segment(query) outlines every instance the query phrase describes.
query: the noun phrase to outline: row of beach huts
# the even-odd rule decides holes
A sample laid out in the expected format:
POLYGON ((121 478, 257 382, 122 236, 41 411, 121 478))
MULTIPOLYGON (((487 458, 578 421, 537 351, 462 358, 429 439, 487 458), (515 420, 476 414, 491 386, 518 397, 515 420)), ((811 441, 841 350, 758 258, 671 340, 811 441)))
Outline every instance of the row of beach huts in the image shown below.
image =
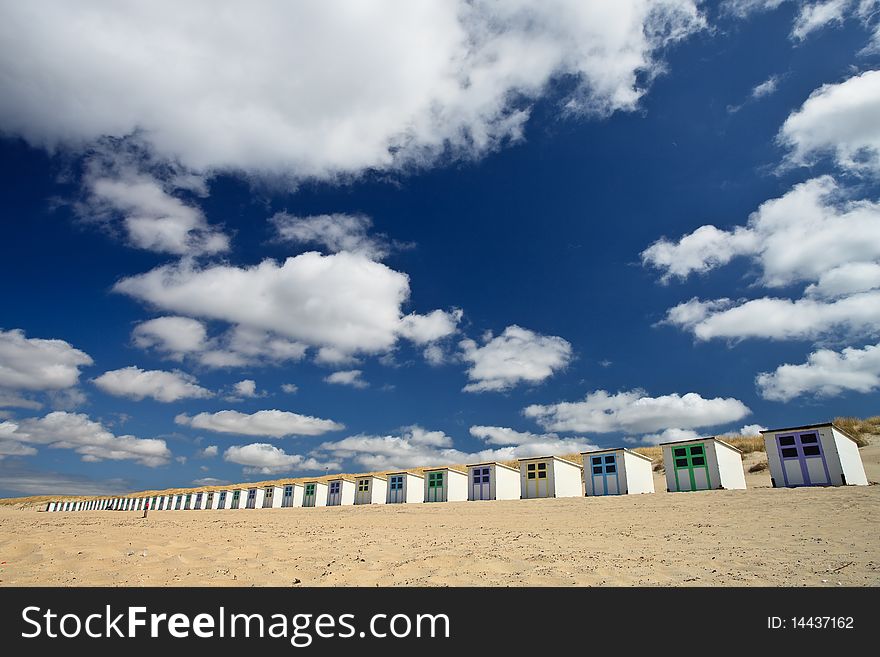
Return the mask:
MULTIPOLYGON (((556 456, 521 458, 517 469, 494 461, 467 465, 467 472, 449 467, 426 469, 422 475, 408 470, 385 475, 343 476, 323 481, 148 496, 132 496, 82 501, 49 501, 45 511, 114 510, 181 510, 273 508, 545 498, 651 493, 655 491, 651 458, 622 447, 582 453, 584 466, 556 456)), ((855 439, 831 423, 762 431, 773 487, 864 485, 868 483, 855 439)), ((691 441, 661 444, 669 492, 746 488, 741 451, 714 436, 691 441)))

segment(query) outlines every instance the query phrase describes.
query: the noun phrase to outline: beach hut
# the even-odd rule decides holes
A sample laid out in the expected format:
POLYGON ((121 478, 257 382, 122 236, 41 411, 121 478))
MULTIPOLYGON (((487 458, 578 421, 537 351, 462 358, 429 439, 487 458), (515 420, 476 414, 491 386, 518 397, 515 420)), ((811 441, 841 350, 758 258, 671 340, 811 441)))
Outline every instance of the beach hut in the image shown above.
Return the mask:
POLYGON ((667 490, 673 492, 719 489, 746 489, 742 460, 742 452, 735 447, 715 437, 708 437, 696 440, 665 443, 661 444, 666 472, 667 490))
POLYGON ((356 478, 356 489, 354 501, 354 505, 369 504, 385 504, 387 495, 387 480, 384 476, 370 475, 356 478))
POLYGON ((648 457, 625 448, 614 448, 581 453, 583 458, 583 476, 586 496, 595 496, 629 494, 651 493, 655 492, 653 473, 652 460, 648 457))
POLYGON ((172 510, 182 510, 184 502, 184 496, 181 494, 174 495, 172 510))
POLYGON ((263 502, 265 495, 265 490, 262 488, 255 488, 257 487, 248 489, 247 498, 247 508, 250 509, 263 508, 263 502))
POLYGON ((224 510, 229 508, 229 504, 231 500, 231 495, 230 491, 225 490, 215 491, 215 503, 213 508, 219 510, 224 510))
POLYGON ((303 506, 303 488, 302 484, 294 483, 290 483, 283 486, 282 506, 283 508, 299 507, 303 506))
POLYGON ((283 493, 283 489, 279 486, 267 486, 264 490, 264 496, 262 506, 262 508, 281 508, 283 493))
POLYGON ((555 497, 578 497, 583 496, 581 468, 578 464, 555 456, 519 458, 520 468, 521 498, 525 499, 555 497))
POLYGON ((388 474, 388 487, 386 499, 386 503, 390 504, 397 503, 419 503, 424 502, 424 477, 412 472, 398 472, 388 474))
POLYGON ((771 482, 774 487, 836 486, 847 485, 868 485, 858 445, 852 436, 832 423, 825 423, 795 427, 760 431, 763 437, 771 475, 771 482))
POLYGON ((424 502, 464 501, 468 500, 468 473, 459 470, 443 467, 424 471, 425 478, 424 483, 424 502))
POLYGON ((243 508, 247 505, 242 502, 246 501, 246 492, 242 496, 242 489, 234 489, 229 492, 229 509, 238 509, 243 508))
POLYGON ((193 510, 202 510, 202 508, 204 497, 204 493, 200 492, 194 493, 193 507, 192 505, 193 510))
POLYGON ((304 483, 304 489, 302 507, 321 507, 326 506, 327 498, 327 484, 323 482, 313 481, 304 483))
POLYGON ((144 510, 145 498, 137 498, 136 506, 135 510, 140 511, 144 510))
POLYGON ((55 512, 57 503, 52 501, 51 501, 47 503, 46 512, 55 512))
POLYGON ((216 491, 209 491, 205 493, 205 501, 204 510, 212 510, 215 508, 216 500, 216 491))
POLYGON ((354 480, 342 477, 328 481, 327 506, 354 505, 355 490, 356 486, 354 480))
POLYGON ((489 500, 520 499, 520 470, 495 462, 485 462, 467 466, 469 482, 468 493, 468 501, 489 500))

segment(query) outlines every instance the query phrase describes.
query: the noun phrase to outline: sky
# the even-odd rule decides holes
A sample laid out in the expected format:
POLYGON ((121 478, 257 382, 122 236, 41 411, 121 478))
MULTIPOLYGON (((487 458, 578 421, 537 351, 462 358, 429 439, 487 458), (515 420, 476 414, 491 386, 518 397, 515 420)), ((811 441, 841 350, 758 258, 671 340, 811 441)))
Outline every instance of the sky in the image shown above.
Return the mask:
POLYGON ((93 494, 495 460, 740 433, 880 413, 880 2, 873 0, 582 1, 522 2, 459 1, 259 3, 2 2, 0 15, 0 495, 93 494))

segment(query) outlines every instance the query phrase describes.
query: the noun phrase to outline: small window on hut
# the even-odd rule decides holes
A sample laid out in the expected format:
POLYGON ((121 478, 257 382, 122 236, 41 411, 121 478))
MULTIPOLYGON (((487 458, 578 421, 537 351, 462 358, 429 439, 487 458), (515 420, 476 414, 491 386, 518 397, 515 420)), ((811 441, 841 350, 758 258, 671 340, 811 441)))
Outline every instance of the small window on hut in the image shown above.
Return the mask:
POLYGON ((818 443, 818 436, 815 434, 806 434, 801 436, 801 443, 805 444, 818 443))
POLYGON ((790 446, 795 444, 795 440, 794 436, 783 436, 778 439, 780 446, 790 446))

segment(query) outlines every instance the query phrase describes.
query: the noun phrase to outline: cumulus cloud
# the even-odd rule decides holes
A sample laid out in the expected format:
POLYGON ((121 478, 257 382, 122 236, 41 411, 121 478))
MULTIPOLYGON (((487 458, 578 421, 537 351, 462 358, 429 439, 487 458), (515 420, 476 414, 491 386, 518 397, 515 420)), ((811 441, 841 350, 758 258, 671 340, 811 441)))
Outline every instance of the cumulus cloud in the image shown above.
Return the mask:
POLYGON ((172 402, 184 399, 194 399, 212 397, 212 392, 198 385, 197 379, 191 375, 180 371, 143 370, 135 366, 130 366, 125 368, 109 371, 93 379, 93 383, 104 392, 112 395, 131 398, 140 401, 147 397, 162 402, 172 402))
POLYGON ((689 429, 717 426, 736 421, 750 414, 748 407, 736 398, 705 398, 693 392, 682 395, 675 393, 652 398, 641 390, 624 391, 612 394, 603 389, 589 393, 582 401, 542 405, 530 405, 524 409, 524 415, 537 421, 545 430, 558 431, 608 433, 612 432, 641 433, 659 432, 668 429, 689 429))
POLYGON ((361 254, 373 260, 380 260, 389 254, 392 246, 385 235, 370 235, 372 220, 365 215, 333 214, 306 216, 295 216, 281 211, 271 218, 280 240, 301 244, 317 244, 332 253, 343 251, 361 254))
MULTIPOLYGON (((597 446, 586 439, 578 437, 562 438, 555 433, 537 434, 530 432, 517 431, 509 427, 487 426, 478 425, 470 427, 469 431, 470 435, 483 441, 488 444, 501 446, 511 453, 510 457, 504 456, 502 460, 533 456, 569 454, 597 449, 597 446)), ((494 458, 502 458, 498 454, 494 458)))
POLYGON ((746 226, 724 231, 710 225, 704 226, 674 242, 663 238, 641 253, 643 263, 661 270, 665 281, 673 277, 686 278, 689 274, 705 272, 728 263, 734 256, 750 256, 761 269, 761 284, 768 287, 782 287, 793 283, 818 281, 823 275, 838 267, 861 262, 870 263, 880 259, 880 204, 870 200, 848 200, 832 176, 821 176, 796 185, 781 197, 764 202, 749 218, 746 226))
POLYGON ((834 337, 877 334, 880 326, 880 289, 844 297, 830 302, 811 299, 760 298, 741 302, 737 306, 728 300, 702 301, 694 299, 669 309, 663 322, 690 330, 698 340, 762 338, 780 340, 815 339, 825 336, 834 337))
POLYGON ((647 434, 636 439, 631 439, 626 442, 654 445, 671 442, 678 442, 694 440, 701 437, 699 433, 690 429, 670 428, 658 433, 647 434))
POLYGON ((203 213, 194 203, 185 201, 171 193, 176 190, 174 177, 162 181, 158 175, 143 170, 147 156, 131 148, 127 149, 117 144, 112 147, 105 146, 89 158, 82 180, 84 199, 75 206, 76 214, 86 222, 98 222, 115 229, 117 222, 129 245, 151 251, 176 255, 205 255, 228 251, 230 239, 216 228, 209 226, 203 213))
POLYGON ((13 439, 12 438, 18 429, 18 424, 10 421, 0 421, 0 461, 9 456, 27 456, 34 455, 38 452, 35 448, 25 445, 13 439))
POLYGON ((429 163, 450 152, 474 157, 521 136, 532 102, 544 95, 556 78, 571 80, 571 93, 560 101, 568 112, 604 114, 635 109, 649 82, 664 69, 660 56, 664 49, 706 26, 693 0, 516 3, 375 1, 365 10, 354 3, 273 3, 244 10, 231 3, 191 2, 184 6, 155 3, 140 6, 86 2, 15 3, 6 7, 0 33, 0 79, 4 80, 0 104, 0 128, 39 147, 80 147, 104 136, 123 137, 137 132, 159 157, 198 171, 286 172, 298 178, 333 179, 341 175, 429 163))
POLYGON ((154 348, 171 358, 175 360, 182 360, 185 355, 202 351, 206 348, 207 338, 207 330, 202 322, 186 317, 166 316, 149 320, 138 324, 132 332, 132 340, 135 345, 144 349, 154 348))
POLYGON ((231 482, 227 480, 213 477, 203 477, 191 481, 192 485, 201 487, 208 486, 220 486, 229 485, 231 482))
POLYGON ((344 430, 344 425, 333 421, 280 410, 263 410, 250 414, 229 410, 212 413, 200 413, 191 417, 185 414, 181 414, 174 418, 176 423, 210 431, 242 435, 271 437, 278 438, 295 435, 317 436, 330 431, 344 430))
POLYGON ((463 315, 461 309, 454 309, 450 311, 445 311, 437 309, 423 316, 412 312, 401 319, 399 330, 401 335, 419 346, 438 341, 455 333, 463 315))
POLYGON ((0 408, 23 408, 33 410, 38 410, 42 408, 43 404, 30 398, 14 392, 0 389, 0 408))
POLYGON ((356 370, 335 371, 323 379, 328 384, 344 385, 356 388, 364 388, 368 387, 368 383, 362 379, 362 370, 356 370))
POLYGON ((515 325, 506 327, 500 336, 493 337, 490 332, 484 337, 482 346, 470 339, 462 340, 459 344, 464 362, 469 363, 468 376, 470 382, 462 390, 469 392, 500 391, 507 390, 520 383, 538 384, 567 365, 572 357, 572 345, 560 337, 542 335, 515 325))
POLYGON ((288 394, 295 394, 299 389, 297 385, 291 383, 281 384, 282 391, 288 394))
POLYGON ((217 265, 200 268, 185 262, 160 267, 144 274, 120 280, 113 289, 165 310, 210 319, 226 321, 253 330, 273 333, 311 346, 332 348, 346 354, 361 352, 374 353, 388 350, 396 342, 401 318, 400 306, 410 294, 407 276, 360 255, 343 252, 327 256, 310 252, 288 259, 280 265, 268 259, 253 267, 242 268, 226 265, 217 265))
POLYGON ((16 329, 5 331, 0 328, 0 388, 35 391, 58 390, 75 386, 78 382, 81 367, 91 365, 93 361, 89 355, 73 347, 65 341, 57 339, 26 338, 24 330, 16 329))
POLYGON ((17 421, 18 426, 10 436, 14 440, 29 444, 42 444, 52 448, 72 449, 82 456, 82 460, 92 462, 107 460, 131 460, 147 466, 154 467, 168 463, 171 457, 171 453, 163 439, 142 439, 129 435, 116 436, 105 428, 101 423, 91 420, 87 415, 59 411, 55 411, 41 418, 30 418, 17 421))
POLYGON ((243 399, 262 397, 266 396, 267 393, 263 392, 258 392, 256 382, 251 379, 245 379, 235 383, 231 387, 231 394, 226 397, 227 400, 234 401, 239 401, 243 399))
POLYGON ((830 156, 838 166, 847 171, 875 176, 880 175, 880 125, 876 118, 880 113, 880 70, 862 72, 838 84, 827 84, 814 91, 801 107, 787 118, 779 133, 778 140, 790 150, 788 158, 790 164, 808 166, 824 155, 830 156))
POLYGON ((880 389, 880 345, 867 345, 863 349, 848 347, 839 352, 828 349, 820 349, 810 354, 804 364, 783 364, 774 371, 759 374, 756 381, 762 396, 766 399, 784 402, 806 394, 811 394, 822 397, 831 397, 840 395, 847 391, 867 393, 880 389))
POLYGON ((332 461, 320 461, 314 458, 293 454, 287 454, 284 450, 272 445, 264 443, 256 443, 242 446, 233 446, 227 449, 223 458, 228 462, 245 466, 243 470, 245 474, 276 475, 290 473, 296 471, 312 471, 326 469, 340 469, 340 463, 332 461))

